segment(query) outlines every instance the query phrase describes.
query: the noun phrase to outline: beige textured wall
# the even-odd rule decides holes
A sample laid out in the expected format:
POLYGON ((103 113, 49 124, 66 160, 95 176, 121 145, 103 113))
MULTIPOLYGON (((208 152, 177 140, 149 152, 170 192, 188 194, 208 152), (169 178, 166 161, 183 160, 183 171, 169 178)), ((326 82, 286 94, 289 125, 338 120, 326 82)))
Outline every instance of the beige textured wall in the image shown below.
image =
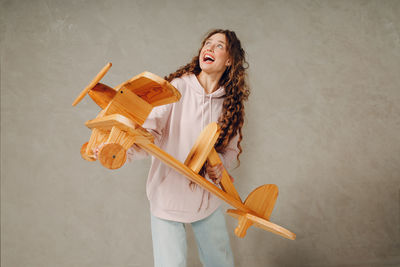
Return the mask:
MULTIPOLYGON (((220 27, 234 29, 243 42, 250 63, 249 76, 253 92, 248 103, 242 166, 231 173, 236 177, 236 185, 243 198, 257 186, 266 183, 276 183, 280 189, 280 195, 271 220, 297 232, 297 241, 290 241, 257 229, 251 229, 243 241, 232 235, 236 221, 227 217, 237 266, 353 266, 400 266, 400 0, 320 1, 143 1, 64 1, 60 0, 10 1, 1 0, 1 7, 1 267, 50 266, 152 266, 152 253, 148 206, 145 194, 145 182, 150 160, 132 163, 115 172, 81 160, 79 153, 80 145, 88 140, 89 132, 84 126, 85 121, 94 117, 99 109, 87 98, 75 108, 70 107, 73 99, 107 61, 112 61, 114 65, 103 81, 113 86, 147 69, 162 76, 190 60, 197 50, 202 35, 211 28, 220 27)), ((199 266, 193 236, 189 234, 189 266, 199 266)))

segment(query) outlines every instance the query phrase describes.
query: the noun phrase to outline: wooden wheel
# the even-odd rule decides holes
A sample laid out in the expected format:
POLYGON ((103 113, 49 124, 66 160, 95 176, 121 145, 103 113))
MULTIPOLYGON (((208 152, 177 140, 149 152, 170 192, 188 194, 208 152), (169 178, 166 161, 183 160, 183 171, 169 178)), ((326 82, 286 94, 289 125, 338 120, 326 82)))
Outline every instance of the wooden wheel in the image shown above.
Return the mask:
POLYGON ((90 156, 86 153, 88 142, 87 142, 83 144, 80 151, 82 158, 88 161, 93 161, 97 160, 95 158, 90 156))
POLYGON ((121 145, 111 143, 113 144, 105 144, 100 150, 98 154, 98 158, 102 165, 107 168, 110 169, 117 169, 119 168, 125 163, 126 159, 126 151, 121 145))

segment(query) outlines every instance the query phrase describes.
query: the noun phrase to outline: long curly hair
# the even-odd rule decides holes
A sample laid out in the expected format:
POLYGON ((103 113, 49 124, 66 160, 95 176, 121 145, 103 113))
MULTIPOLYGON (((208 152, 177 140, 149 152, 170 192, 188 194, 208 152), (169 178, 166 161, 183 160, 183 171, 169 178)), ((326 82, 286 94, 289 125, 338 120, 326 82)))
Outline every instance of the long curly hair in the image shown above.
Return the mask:
POLYGON ((242 140, 242 128, 244 121, 245 112, 244 111, 244 103, 248 98, 250 92, 247 80, 247 76, 246 69, 248 68, 248 64, 245 58, 245 52, 242 47, 240 41, 234 32, 229 30, 216 29, 208 32, 203 40, 197 56, 193 57, 191 62, 165 77, 165 79, 169 82, 188 73, 198 75, 200 74, 201 70, 199 62, 200 52, 206 41, 209 38, 214 34, 221 33, 225 35, 227 42, 227 50, 230 56, 231 61, 231 65, 227 67, 220 79, 219 84, 225 88, 226 95, 224 99, 222 112, 218 120, 218 123, 221 129, 221 132, 214 147, 218 153, 223 153, 230 140, 237 134, 239 134, 239 138, 237 144, 239 151, 237 158, 240 164, 239 156, 242 152, 242 148, 240 144, 242 140))

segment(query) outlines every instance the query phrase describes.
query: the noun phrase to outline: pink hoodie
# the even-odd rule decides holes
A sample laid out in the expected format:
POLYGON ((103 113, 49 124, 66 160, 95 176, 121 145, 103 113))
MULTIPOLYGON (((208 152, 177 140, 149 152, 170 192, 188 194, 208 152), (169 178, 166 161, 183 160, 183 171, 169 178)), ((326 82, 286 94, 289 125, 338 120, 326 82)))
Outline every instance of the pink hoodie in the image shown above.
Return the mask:
MULTIPOLYGON (((206 94, 195 75, 187 74, 179 78, 174 79, 171 84, 178 89, 182 96, 179 102, 154 108, 142 126, 155 136, 155 144, 180 161, 184 162, 201 131, 211 122, 216 122, 221 114, 225 91, 222 86, 210 94, 206 94)), ((152 157, 152 162, 148 177, 146 189, 152 212, 154 216, 164 219, 188 223, 203 219, 208 216, 219 207, 220 201, 217 197, 197 185, 193 191, 189 186, 190 180, 169 167, 156 158, 152 157)), ((229 169, 234 162, 239 151, 237 147, 238 134, 229 144, 225 153, 220 155, 225 168, 229 169)), ((143 157, 144 153, 135 153, 131 159, 135 160, 143 157)))

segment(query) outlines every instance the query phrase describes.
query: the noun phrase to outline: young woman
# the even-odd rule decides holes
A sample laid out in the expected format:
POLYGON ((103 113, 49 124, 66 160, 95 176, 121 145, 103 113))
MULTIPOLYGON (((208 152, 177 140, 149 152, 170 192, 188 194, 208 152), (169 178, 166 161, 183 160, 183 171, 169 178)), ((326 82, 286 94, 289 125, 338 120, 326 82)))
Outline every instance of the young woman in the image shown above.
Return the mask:
MULTIPOLYGON (((240 144, 242 137, 242 127, 244 119, 244 101, 248 98, 249 90, 246 80, 246 67, 245 53, 238 38, 233 31, 225 30, 213 30, 206 36, 198 53, 189 64, 180 68, 165 78, 180 91, 182 97, 178 102, 153 109, 143 126, 155 136, 155 143, 161 148, 174 157, 183 162, 191 149, 200 133, 208 123, 217 121, 222 129, 215 147, 220 156, 225 168, 230 168, 242 151, 240 144)), ((204 266, 214 267, 221 266, 234 266, 233 257, 222 211, 219 208, 221 200, 153 157, 146 188, 151 208, 151 220, 154 260, 155 266, 186 266, 186 240, 185 223, 191 224, 197 242, 200 259, 204 266)), ((222 166, 209 167, 206 163, 201 172, 207 178, 218 184, 221 178, 222 166)), ((141 157, 144 152, 132 147, 128 152, 128 159, 133 160, 141 157)))

